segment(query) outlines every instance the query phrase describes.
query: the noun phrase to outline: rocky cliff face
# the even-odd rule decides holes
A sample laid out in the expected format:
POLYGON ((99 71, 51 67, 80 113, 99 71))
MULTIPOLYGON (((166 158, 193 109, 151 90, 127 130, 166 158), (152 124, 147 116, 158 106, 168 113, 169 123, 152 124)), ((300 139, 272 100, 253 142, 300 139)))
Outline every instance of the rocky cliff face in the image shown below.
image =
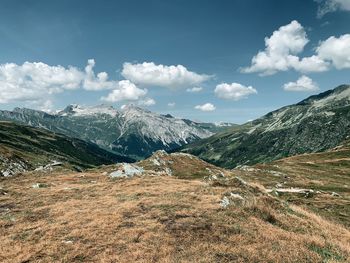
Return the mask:
POLYGON ((316 152, 326 150, 336 146, 347 138, 350 134, 350 86, 346 85, 342 85, 334 89, 306 99, 297 104, 284 107, 275 111, 271 112, 260 118, 229 130, 223 133, 219 133, 213 136, 190 145, 186 146, 183 151, 191 153, 220 166, 232 168, 241 165, 251 164, 273 160, 288 156, 304 153, 316 152))

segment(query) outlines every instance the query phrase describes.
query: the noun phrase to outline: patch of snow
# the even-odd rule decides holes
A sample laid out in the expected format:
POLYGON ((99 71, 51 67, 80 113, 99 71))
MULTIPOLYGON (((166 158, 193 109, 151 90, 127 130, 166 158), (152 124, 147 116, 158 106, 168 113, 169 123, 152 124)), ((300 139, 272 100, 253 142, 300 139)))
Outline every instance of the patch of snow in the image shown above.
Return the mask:
POLYGON ((105 105, 101 105, 89 107, 84 107, 80 105, 74 104, 68 106, 65 110, 58 112, 58 115, 65 116, 69 115, 70 114, 74 116, 84 116, 99 115, 104 114, 108 115, 112 117, 116 117, 119 113, 116 109, 111 106, 105 105))

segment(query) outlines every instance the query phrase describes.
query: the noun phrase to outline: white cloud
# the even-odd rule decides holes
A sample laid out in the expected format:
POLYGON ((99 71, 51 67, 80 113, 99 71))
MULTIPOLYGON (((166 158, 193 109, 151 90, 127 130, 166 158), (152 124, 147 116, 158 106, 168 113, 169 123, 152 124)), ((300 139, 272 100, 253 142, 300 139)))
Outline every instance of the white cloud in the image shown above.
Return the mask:
POLYGON ((40 110, 48 113, 52 113, 54 108, 53 102, 50 100, 46 100, 44 101, 43 102, 39 107, 40 110))
POLYGON ((138 105, 143 106, 152 106, 156 104, 156 101, 154 99, 150 98, 145 98, 145 99, 138 101, 138 105))
POLYGON ((206 103, 202 105, 199 105, 195 106, 195 110, 196 109, 207 112, 212 111, 213 111, 217 108, 212 104, 210 103, 206 103))
POLYGON ((309 57, 305 57, 300 60, 299 59, 296 61, 295 62, 291 61, 291 65, 296 71, 303 72, 323 72, 329 70, 330 64, 319 57, 315 55, 309 57))
POLYGON ((122 76, 131 81, 135 83, 140 85, 153 86, 157 86, 169 88, 173 89, 184 88, 202 83, 211 77, 207 75, 201 75, 194 72, 189 71, 185 66, 179 65, 175 66, 157 65, 152 62, 143 62, 145 63, 138 64, 124 63, 123 65, 122 76))
POLYGON ((85 74, 83 84, 83 88, 87 90, 93 90, 97 91, 98 90, 111 89, 116 85, 116 81, 108 81, 108 75, 106 72, 102 72, 98 73, 96 78, 94 71, 93 70, 95 63, 94 59, 88 59, 88 64, 85 68, 85 74))
POLYGON ((322 59, 327 61, 331 61, 335 68, 339 69, 350 68, 350 34, 346 34, 337 38, 333 36, 324 41, 320 43, 316 50, 318 57, 322 59))
POLYGON ((44 63, 38 62, 30 63, 32 62, 26 62, 21 65, 19 65, 12 63, 0 64, 0 103, 7 103, 17 101, 43 101, 43 98, 47 97, 53 94, 59 93, 65 90, 69 90, 78 89, 83 78, 83 73, 74 67, 65 68, 61 66, 50 66, 44 63))
POLYGON ((259 51, 252 59, 250 67, 244 68, 241 71, 245 73, 250 73, 257 72, 261 75, 271 75, 276 73, 279 71, 286 71, 292 69, 303 72, 322 72, 328 70, 329 64, 316 56, 308 57, 300 59, 297 55, 302 52, 305 46, 309 41, 309 40, 304 29, 298 21, 294 20, 289 25, 282 26, 269 37, 265 38, 265 51, 259 51))
POLYGON ((350 11, 350 0, 317 0, 315 1, 319 3, 318 13, 317 14, 319 18, 323 17, 326 13, 337 11, 337 10, 350 11))
POLYGON ((168 105, 168 107, 175 107, 176 103, 174 102, 170 102, 166 105, 168 105))
POLYGON ((100 99, 109 102, 115 102, 127 100, 132 101, 138 100, 145 96, 147 93, 147 89, 141 89, 139 88, 133 83, 128 80, 124 80, 117 82, 117 87, 108 94, 107 97, 103 97, 100 99))
POLYGON ((284 84, 283 88, 287 91, 315 91, 319 89, 317 83, 316 83, 310 78, 304 75, 303 75, 295 82, 291 82, 284 84))
POLYGON ((186 89, 186 91, 192 93, 196 93, 201 91, 204 89, 201 87, 192 87, 194 88, 190 88, 186 89))
POLYGON ((106 101, 113 102, 125 100, 140 100, 139 104, 148 106, 153 105, 155 101, 149 98, 141 100, 147 93, 147 89, 141 89, 128 80, 117 81, 108 79, 108 75, 105 71, 96 74, 93 70, 95 63, 94 59, 89 59, 84 71, 75 67, 51 66, 41 62, 26 62, 21 65, 10 63, 0 64, 0 103, 8 103, 21 101, 30 104, 34 107, 48 111, 53 108, 53 101, 54 95, 69 90, 83 89, 93 91, 112 89, 111 93, 106 97, 101 98, 106 101))
POLYGON ((238 83, 226 84, 228 83, 222 83, 218 85, 217 85, 214 92, 218 98, 227 99, 238 101, 239 100, 247 97, 252 94, 257 94, 257 90, 250 86, 249 87, 242 85, 238 83))

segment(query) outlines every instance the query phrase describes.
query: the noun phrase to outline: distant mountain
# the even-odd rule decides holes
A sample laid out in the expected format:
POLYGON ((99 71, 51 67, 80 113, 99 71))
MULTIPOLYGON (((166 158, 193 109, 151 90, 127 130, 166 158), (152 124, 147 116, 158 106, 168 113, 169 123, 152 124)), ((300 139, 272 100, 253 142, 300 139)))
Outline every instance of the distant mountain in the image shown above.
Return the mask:
POLYGON ((6 122, 0 121, 0 176, 9 176, 17 173, 42 167, 60 164, 74 169, 89 168, 105 164, 111 164, 119 162, 129 162, 133 161, 132 159, 116 155, 100 148, 97 145, 78 139, 71 138, 64 135, 58 134, 45 130, 17 124, 10 122, 6 122))
POLYGON ((267 114, 260 118, 240 126, 234 127, 224 132, 216 134, 206 139, 194 143, 184 147, 183 151, 196 155, 205 160, 220 166, 231 168, 241 165, 247 165, 274 160, 284 157, 304 153, 318 152, 332 148, 336 146, 347 138, 350 134, 350 85, 343 85, 331 90, 327 91, 318 95, 312 96, 294 105, 287 106, 267 114))
POLYGON ((121 110, 117 110, 111 106, 101 105, 93 107, 83 107, 79 105, 69 105, 63 110, 55 114, 50 114, 40 111, 23 108, 16 108, 12 111, 0 111, 0 120, 8 120, 36 127, 44 128, 52 131, 62 133, 71 137, 79 138, 94 143, 107 150, 126 156, 130 156, 137 159, 142 159, 149 156, 157 150, 171 150, 195 141, 199 139, 209 137, 215 133, 212 132, 226 128, 225 126, 203 123, 198 123, 193 121, 176 118, 170 115, 162 115, 134 106, 126 106, 121 110))

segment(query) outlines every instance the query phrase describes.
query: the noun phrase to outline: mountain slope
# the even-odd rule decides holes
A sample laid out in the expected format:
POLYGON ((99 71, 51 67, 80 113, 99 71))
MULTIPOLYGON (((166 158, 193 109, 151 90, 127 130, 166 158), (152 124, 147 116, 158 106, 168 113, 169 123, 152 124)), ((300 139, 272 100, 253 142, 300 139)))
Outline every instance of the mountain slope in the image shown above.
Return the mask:
POLYGON ((131 159, 116 155, 100 148, 96 145, 85 141, 68 137, 60 134, 56 134, 49 131, 7 122, 0 122, 0 176, 8 176, 28 170, 32 170, 41 166, 49 165, 53 163, 65 165, 85 168, 92 167, 104 164, 109 164, 117 162, 128 162, 132 161, 131 159))
POLYGON ((29 109, 17 108, 12 111, 0 111, 0 120, 9 120, 62 133, 72 137, 78 138, 95 143, 101 147, 126 156, 130 156, 140 159, 150 156, 155 150, 170 150, 205 137, 212 135, 214 130, 226 129, 228 124, 218 125, 201 123, 175 118, 170 115, 161 115, 133 106, 126 106, 120 111, 112 107, 103 105, 92 107, 82 107, 78 105, 69 105, 66 109, 56 114, 50 114, 43 112, 29 109))
POLYGON ((245 166, 232 170, 233 173, 251 182, 256 182, 273 191, 273 193, 290 203, 306 206, 319 214, 346 226, 350 228, 350 141, 345 141, 335 148, 324 152, 305 154, 289 157, 274 161, 270 163, 258 164, 251 167, 245 166), (306 189, 298 193, 297 189, 306 189), (285 191, 292 189, 295 191, 285 191))
POLYGON ((167 154, 159 152, 154 156, 135 165, 144 165, 145 172, 129 178, 116 179, 106 175, 106 167, 86 171, 84 174, 55 172, 54 176, 45 174, 38 177, 35 172, 16 178, 0 179, 0 262, 163 262, 337 262, 348 262, 350 255, 350 232, 348 228, 325 219, 299 206, 291 204, 267 192, 264 187, 244 181, 234 175, 235 171, 225 171, 219 168, 215 172, 213 166, 188 154, 167 154), (180 179, 183 172, 191 171, 195 167, 205 173, 208 167, 214 173, 224 172, 224 176, 214 178, 215 174, 204 180, 195 173, 189 181, 190 174, 186 174, 186 179, 180 179), (174 176, 158 173, 147 169, 165 168, 161 165, 173 168, 174 176))
POLYGON ((197 142, 184 147, 183 151, 194 154, 205 160, 220 166, 232 168, 241 165, 252 164, 269 161, 302 153, 315 152, 326 150, 334 147, 346 139, 350 134, 350 86, 346 85, 342 85, 337 88, 306 99, 297 104, 285 107, 269 113, 258 119, 227 131, 197 142))

